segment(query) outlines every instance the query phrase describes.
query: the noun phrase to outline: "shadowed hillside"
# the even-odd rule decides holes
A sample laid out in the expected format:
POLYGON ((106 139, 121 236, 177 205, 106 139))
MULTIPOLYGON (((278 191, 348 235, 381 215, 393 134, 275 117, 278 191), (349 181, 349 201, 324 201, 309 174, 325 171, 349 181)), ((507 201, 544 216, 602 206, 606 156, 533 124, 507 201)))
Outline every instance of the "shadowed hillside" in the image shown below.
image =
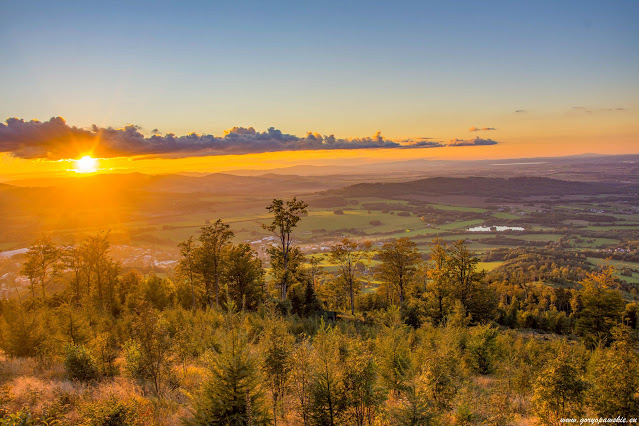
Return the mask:
POLYGON ((399 198, 416 195, 432 196, 449 195, 462 195, 482 197, 514 197, 519 198, 537 196, 597 195, 607 194, 624 195, 635 195, 639 190, 639 185, 635 184, 596 182, 588 182, 566 181, 540 177, 515 177, 507 179, 501 178, 469 177, 464 178, 436 177, 400 183, 361 183, 330 192, 350 197, 370 197, 399 198))

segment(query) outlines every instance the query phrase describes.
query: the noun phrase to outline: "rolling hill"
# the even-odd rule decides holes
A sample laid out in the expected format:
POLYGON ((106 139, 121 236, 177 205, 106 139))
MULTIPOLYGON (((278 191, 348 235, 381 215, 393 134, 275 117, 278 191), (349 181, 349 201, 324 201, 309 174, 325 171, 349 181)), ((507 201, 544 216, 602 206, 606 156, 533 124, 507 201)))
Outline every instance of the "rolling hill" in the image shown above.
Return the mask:
POLYGON ((483 177, 466 177, 462 178, 444 177, 433 177, 405 182, 381 183, 360 183, 337 190, 327 191, 327 194, 338 195, 346 197, 377 197, 393 199, 411 198, 415 196, 441 196, 458 195, 480 197, 521 198, 539 196, 600 195, 604 194, 627 195, 637 195, 639 191, 639 184, 634 184, 607 182, 591 182, 569 181, 540 177, 487 178, 483 177))

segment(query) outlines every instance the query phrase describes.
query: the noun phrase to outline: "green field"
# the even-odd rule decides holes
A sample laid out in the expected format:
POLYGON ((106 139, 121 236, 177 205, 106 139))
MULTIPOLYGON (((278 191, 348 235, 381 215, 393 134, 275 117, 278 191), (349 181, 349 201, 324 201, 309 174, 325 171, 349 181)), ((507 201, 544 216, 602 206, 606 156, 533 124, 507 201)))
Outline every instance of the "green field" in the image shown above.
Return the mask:
POLYGON ((521 216, 510 213, 500 212, 496 212, 498 213, 494 213, 490 216, 497 218, 502 219, 517 219, 521 218, 521 216))
POLYGON ((529 241, 558 241, 562 236, 558 234, 518 234, 516 235, 508 235, 509 238, 511 238, 529 241))
POLYGON ((485 213, 489 210, 481 208, 462 206, 458 206, 439 204, 429 204, 426 206, 442 210, 457 211, 466 212, 485 213))
POLYGON ((478 265, 478 269, 480 270, 491 271, 499 266, 504 263, 500 261, 493 261, 491 262, 479 262, 478 265))

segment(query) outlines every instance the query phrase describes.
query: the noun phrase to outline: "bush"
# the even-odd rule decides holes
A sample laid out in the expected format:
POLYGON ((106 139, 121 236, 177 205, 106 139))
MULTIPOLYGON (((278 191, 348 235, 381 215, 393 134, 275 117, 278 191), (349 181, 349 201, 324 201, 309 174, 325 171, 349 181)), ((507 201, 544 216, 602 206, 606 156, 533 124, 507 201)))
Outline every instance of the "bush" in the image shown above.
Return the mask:
POLYGON ((141 425, 147 424, 145 419, 141 419, 139 411, 133 401, 125 401, 113 396, 106 400, 91 404, 85 408, 84 424, 100 426, 141 425))
POLYGON ((250 349, 248 338, 245 333, 238 329, 239 317, 233 317, 226 328, 221 352, 211 359, 210 368, 210 375, 199 393, 194 397, 192 410, 193 418, 188 422, 192 425, 225 425, 270 424, 269 414, 266 404, 264 390, 260 382, 260 368, 259 361, 255 353, 250 349))
POLYGON ((96 361, 89 351, 84 346, 78 345, 71 345, 67 347, 64 363, 65 369, 70 379, 85 382, 92 381, 98 377, 98 370, 96 361))
POLYGON ((126 342, 123 348, 124 369, 128 376, 137 380, 142 380, 146 379, 148 375, 144 367, 144 360, 138 343, 131 340, 126 342))
POLYGON ((397 213, 397 216, 404 217, 409 217, 411 215, 410 212, 406 211, 401 211, 397 213))
POLYGON ((334 213, 336 215, 344 215, 344 214, 343 210, 335 210, 334 213))
POLYGON ((378 226, 382 224, 383 223, 379 220, 373 220, 369 221, 369 224, 373 226, 378 226))
POLYGON ((8 355, 12 357, 27 357, 42 356, 51 352, 51 348, 47 347, 51 339, 47 342, 48 335, 48 331, 41 311, 33 309, 26 309, 22 306, 16 303, 12 303, 5 306, 2 318, 0 318, 0 348, 8 355))
POLYGON ((497 330, 488 325, 481 325, 473 328, 470 332, 470 337, 467 343, 468 356, 467 360, 469 366, 474 373, 482 375, 491 374, 494 370, 494 361, 496 349, 496 338, 498 334, 497 330))

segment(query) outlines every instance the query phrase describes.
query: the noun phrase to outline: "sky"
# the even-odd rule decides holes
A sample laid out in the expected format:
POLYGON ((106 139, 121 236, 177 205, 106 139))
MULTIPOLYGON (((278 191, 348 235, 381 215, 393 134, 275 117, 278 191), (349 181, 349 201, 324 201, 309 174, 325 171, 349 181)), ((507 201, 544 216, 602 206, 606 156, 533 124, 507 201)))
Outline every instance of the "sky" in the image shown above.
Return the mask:
POLYGON ((0 176, 68 169, 67 159, 90 155, 102 158, 104 168, 154 170, 214 170, 287 164, 322 163, 337 158, 444 158, 451 159, 512 158, 597 153, 608 154, 639 153, 639 5, 638 1, 371 1, 95 2, 0 2, 0 120, 11 119, 0 126, 0 176))

